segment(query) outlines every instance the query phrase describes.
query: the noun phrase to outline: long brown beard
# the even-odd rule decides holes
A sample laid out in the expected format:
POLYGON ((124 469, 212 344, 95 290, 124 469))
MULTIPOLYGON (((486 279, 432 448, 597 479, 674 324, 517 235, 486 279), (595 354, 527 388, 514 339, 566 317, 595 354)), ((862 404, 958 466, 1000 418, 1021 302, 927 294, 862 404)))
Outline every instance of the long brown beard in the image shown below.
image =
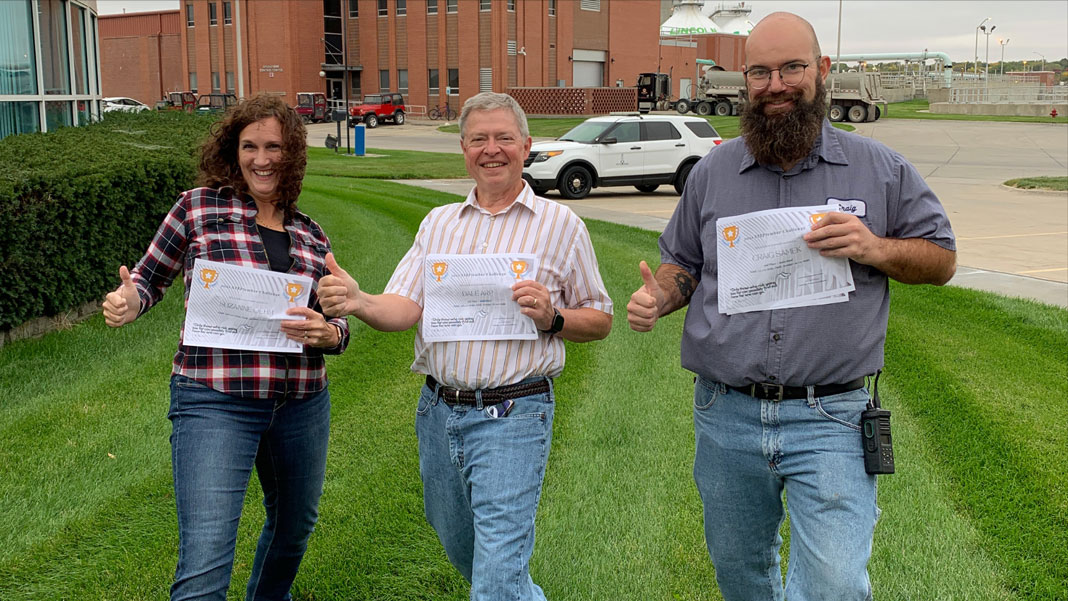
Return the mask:
POLYGON ((765 165, 784 165, 795 163, 808 155, 819 136, 826 113, 826 96, 823 81, 817 79, 814 98, 810 101, 804 101, 802 91, 791 90, 776 96, 763 96, 745 104, 740 115, 740 131, 750 152, 758 163, 765 165), (780 101, 791 98, 796 105, 787 113, 769 116, 764 111, 767 104, 780 101))

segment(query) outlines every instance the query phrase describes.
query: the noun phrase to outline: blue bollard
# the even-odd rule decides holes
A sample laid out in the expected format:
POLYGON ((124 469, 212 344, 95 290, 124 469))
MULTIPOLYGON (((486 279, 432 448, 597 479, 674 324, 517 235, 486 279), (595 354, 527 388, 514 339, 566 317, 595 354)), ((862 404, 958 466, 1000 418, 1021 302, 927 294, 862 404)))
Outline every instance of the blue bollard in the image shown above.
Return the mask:
POLYGON ((353 129, 353 154, 357 156, 364 156, 366 153, 366 128, 364 124, 356 124, 353 129))

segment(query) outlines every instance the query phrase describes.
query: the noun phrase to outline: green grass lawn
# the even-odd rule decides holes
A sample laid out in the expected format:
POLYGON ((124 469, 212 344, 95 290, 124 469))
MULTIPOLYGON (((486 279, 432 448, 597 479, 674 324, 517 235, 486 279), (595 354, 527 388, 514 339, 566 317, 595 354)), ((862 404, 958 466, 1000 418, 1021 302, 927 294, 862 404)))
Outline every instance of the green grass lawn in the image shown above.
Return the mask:
MULTIPOLYGON (((1068 446, 1065 400, 1068 396, 1068 310, 957 288, 894 286, 882 396, 893 415, 897 474, 880 478, 880 517, 870 569, 877 598, 891 600, 1063 600, 1068 581, 1068 476, 1058 460, 1068 446)), ((182 316, 181 289, 176 289, 140 320, 119 330, 107 329, 99 316, 39 339, 19 341, 0 348, 0 598, 6 601, 51 599, 136 600, 166 597, 176 558, 176 528, 169 457, 168 374, 182 316)), ((692 480, 692 376, 678 365, 682 312, 666 318, 648 335, 628 329, 624 306, 639 281, 638 261, 657 262, 656 233, 590 220, 589 226, 605 282, 616 304, 614 331, 605 341, 568 346, 567 368, 558 381, 555 432, 539 517, 532 573, 553 601, 720 600, 703 542, 700 501, 692 480)), ((352 342, 345 355, 328 358, 333 408, 331 442, 321 517, 294 589, 298 601, 463 601, 468 587, 450 565, 423 515, 413 415, 421 377, 410 372, 413 332, 381 334, 353 320, 352 342)), ((371 292, 381 291, 428 209, 459 197, 362 177, 351 158, 337 166, 314 152, 299 206, 325 227, 341 264, 371 292), (336 168, 352 178, 320 175, 336 168)), ((263 514, 259 487, 253 479, 240 529, 231 599, 242 599, 263 514)))
POLYGON ((1014 179, 1004 182, 1005 185, 1024 189, 1032 189, 1062 191, 1068 191, 1068 176, 1042 176, 1036 177, 1014 179))
POLYGON ((889 104, 883 118, 950 120, 985 121, 1047 123, 1057 123, 1064 124, 1068 123, 1068 116, 1063 115, 1053 118, 1046 116, 1013 116, 946 114, 936 114, 929 112, 929 100, 921 98, 912 100, 889 104))

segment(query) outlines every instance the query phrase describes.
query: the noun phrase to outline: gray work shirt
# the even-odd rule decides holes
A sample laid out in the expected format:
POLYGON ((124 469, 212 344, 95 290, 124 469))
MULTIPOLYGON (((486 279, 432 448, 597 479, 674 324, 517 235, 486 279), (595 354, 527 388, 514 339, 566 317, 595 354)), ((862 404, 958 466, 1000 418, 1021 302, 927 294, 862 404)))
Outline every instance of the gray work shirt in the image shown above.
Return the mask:
POLYGON ((662 261, 682 267, 699 281, 689 304, 681 346, 682 366, 706 378, 736 387, 761 382, 798 386, 844 383, 882 369, 889 308, 889 278, 876 268, 850 261, 856 289, 845 303, 743 313, 729 316, 718 311, 716 219, 760 210, 834 203, 857 216, 877 236, 895 238, 924 238, 947 250, 955 250, 955 239, 943 207, 916 169, 899 154, 876 141, 833 128, 827 121, 810 155, 785 174, 779 167, 758 165, 741 138, 730 140, 711 151, 692 170, 679 203, 659 243, 662 261))

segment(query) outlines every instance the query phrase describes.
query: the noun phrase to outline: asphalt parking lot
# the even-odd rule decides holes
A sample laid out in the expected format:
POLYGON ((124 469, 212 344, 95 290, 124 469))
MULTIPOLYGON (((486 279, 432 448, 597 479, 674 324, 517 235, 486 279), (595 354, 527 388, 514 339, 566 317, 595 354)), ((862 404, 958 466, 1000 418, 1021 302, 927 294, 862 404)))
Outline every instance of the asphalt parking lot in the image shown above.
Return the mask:
MULTIPOLYGON (((940 198, 949 215, 958 240, 958 272, 951 284, 977 288, 1068 307, 1068 192, 1025 191, 1004 187, 1002 181, 1019 177, 1068 174, 1068 129, 1056 124, 884 119, 858 125, 856 133, 882 141, 911 161, 940 198)), ((565 201, 554 191, 547 195, 570 206, 581 216, 661 231, 674 210, 678 197, 670 186, 665 186, 650 195, 626 188, 595 189, 585 200, 565 201)), ((411 120, 403 126, 382 125, 365 133, 368 148, 460 152, 458 135, 437 131, 444 122, 411 120)), ((406 183, 465 195, 474 183, 469 180, 433 181, 413 180, 406 183)), ((327 134, 337 132, 334 124, 309 125, 309 144, 321 147, 327 134)))

